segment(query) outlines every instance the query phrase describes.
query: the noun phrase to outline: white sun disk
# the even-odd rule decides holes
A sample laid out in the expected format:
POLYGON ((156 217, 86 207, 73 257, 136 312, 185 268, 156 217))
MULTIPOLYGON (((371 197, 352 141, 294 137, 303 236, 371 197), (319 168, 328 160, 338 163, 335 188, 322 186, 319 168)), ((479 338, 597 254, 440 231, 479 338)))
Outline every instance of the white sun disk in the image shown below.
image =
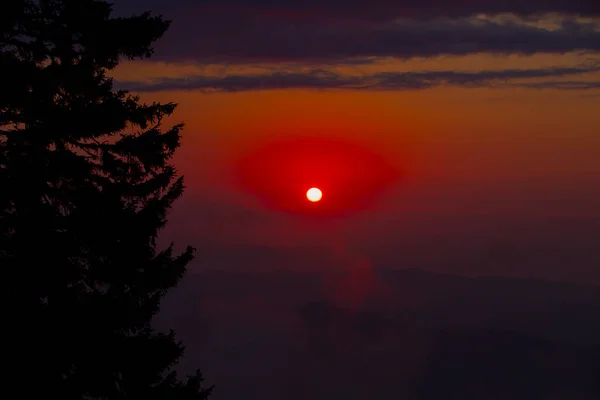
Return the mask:
POLYGON ((306 196, 308 200, 312 202, 316 202, 320 201, 322 197, 322 193, 320 189, 313 187, 314 188, 310 188, 306 193, 306 196))

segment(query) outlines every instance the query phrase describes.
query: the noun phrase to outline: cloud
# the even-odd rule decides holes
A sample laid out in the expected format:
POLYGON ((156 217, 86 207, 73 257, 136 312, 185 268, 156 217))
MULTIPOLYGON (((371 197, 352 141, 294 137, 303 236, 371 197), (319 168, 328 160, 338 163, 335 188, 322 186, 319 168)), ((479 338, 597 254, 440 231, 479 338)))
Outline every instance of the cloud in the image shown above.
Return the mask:
POLYGON ((587 67, 532 69, 512 69, 479 71, 473 72, 443 71, 382 72, 366 75, 358 75, 350 76, 323 69, 316 69, 306 72, 276 72, 261 74, 214 76, 200 75, 177 78, 164 78, 143 82, 119 82, 118 86, 137 92, 152 92, 172 90, 197 90, 205 92, 236 92, 258 90, 297 89, 342 89, 365 90, 412 90, 425 89, 438 86, 454 86, 474 88, 485 87, 512 87, 582 89, 598 87, 598 82, 520 82, 518 80, 540 78, 553 78, 577 75, 600 71, 599 67, 591 66, 587 67))
POLYGON ((163 40, 157 42, 155 58, 169 61, 187 61, 203 63, 272 61, 313 62, 341 62, 369 57, 394 57, 402 59, 443 55, 463 55, 483 52, 501 54, 564 53, 574 51, 600 51, 600 33, 597 19, 600 15, 600 2, 591 0, 392 0, 306 0, 302 1, 244 0, 174 0, 167 2, 130 0, 116 5, 117 14, 126 15, 148 9, 174 21, 163 40))
POLYGON ((600 89, 600 81, 545 81, 547 82, 542 82, 522 84, 521 87, 531 88, 536 89, 544 89, 567 90, 585 90, 600 89))
POLYGON ((199 12, 209 13, 217 11, 226 12, 242 11, 247 13, 276 15, 280 17, 308 18, 315 17, 334 19, 348 18, 362 20, 391 20, 401 17, 426 18, 440 16, 460 17, 483 13, 489 14, 504 13, 512 13, 523 16, 533 16, 545 13, 556 13, 595 16, 600 15, 600 3, 593 0, 432 0, 285 0, 278 1, 272 0, 172 0, 167 3, 161 0, 129 0, 117 3, 118 9, 126 11, 143 9, 188 10, 193 9, 199 12))
POLYGON ((553 21, 550 25, 526 23, 522 20, 474 18, 414 20, 406 19, 390 22, 369 24, 317 22, 311 23, 304 21, 294 23, 272 16, 258 16, 251 18, 247 14, 216 15, 213 19, 182 16, 163 40, 157 43, 156 58, 174 62, 220 63, 287 62, 335 63, 370 57, 390 57, 400 59, 446 55, 458 56, 481 53, 530 55, 537 53, 562 54, 575 51, 593 52, 600 51, 600 31, 595 23, 570 18, 553 21))

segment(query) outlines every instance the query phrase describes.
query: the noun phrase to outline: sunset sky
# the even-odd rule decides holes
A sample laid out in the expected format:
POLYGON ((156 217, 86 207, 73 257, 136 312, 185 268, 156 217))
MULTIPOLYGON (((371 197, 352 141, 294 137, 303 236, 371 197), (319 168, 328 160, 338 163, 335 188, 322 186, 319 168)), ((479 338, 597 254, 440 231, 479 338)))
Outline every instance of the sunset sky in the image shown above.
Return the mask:
MULTIPOLYGON (((387 272, 415 268, 431 273, 473 277, 525 278, 600 287, 600 2, 589 0, 305 0, 301 1, 237 0, 117 0, 115 12, 122 16, 149 10, 174 21, 166 35, 156 43, 154 56, 148 60, 123 62, 113 73, 116 85, 140 94, 144 101, 178 102, 179 106, 170 122, 185 121, 183 144, 174 162, 186 179, 187 191, 175 207, 163 239, 193 245, 199 250, 190 272, 198 287, 184 285, 189 296, 202 292, 205 314, 197 310, 166 318, 181 325, 192 358, 224 388, 249 366, 240 361, 234 373, 215 362, 232 350, 223 343, 244 343, 243 331, 266 347, 303 323, 284 308, 318 299, 349 310, 368 304, 385 304, 407 298, 384 276, 387 272), (399 172, 368 205, 339 217, 312 217, 271 207, 235 178, 240 160, 271 144, 303 136, 358 146, 399 172), (201 323, 190 322, 190 318, 209 323, 220 333, 195 343, 201 323), (292 280, 306 289, 282 289, 281 282, 292 280), (201 346, 208 343, 211 349, 205 357, 201 346), (246 282, 255 289, 236 290, 246 282), (214 339, 228 334, 228 341, 214 339), (210 313, 219 308, 219 318, 210 313)), ((344 178, 353 198, 373 189, 364 183, 379 179, 376 172, 372 179, 344 178)), ((316 176, 329 173, 327 167, 311 167, 309 162, 305 170, 316 176)), ((265 375, 279 362, 273 349, 265 375)), ((271 392, 267 399, 287 398, 281 392, 271 392)), ((275 171, 252 172, 270 179, 275 171)), ((174 310, 181 305, 187 299, 170 302, 174 310)), ((272 167, 286 169, 285 161, 279 161, 272 167)))

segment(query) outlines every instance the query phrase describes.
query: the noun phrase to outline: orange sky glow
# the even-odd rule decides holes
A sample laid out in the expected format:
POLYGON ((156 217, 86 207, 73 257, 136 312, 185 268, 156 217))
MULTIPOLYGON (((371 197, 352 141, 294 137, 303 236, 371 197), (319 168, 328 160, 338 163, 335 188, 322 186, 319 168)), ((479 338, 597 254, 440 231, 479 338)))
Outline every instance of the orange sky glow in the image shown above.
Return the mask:
MULTIPOLYGON (((597 206, 600 196, 600 112, 600 89, 574 90, 528 86, 544 82, 544 78, 526 77, 480 87, 437 85, 426 89, 374 90, 300 88, 243 90, 229 93, 185 88, 139 91, 143 100, 179 103, 176 113, 167 122, 185 121, 182 147, 175 158, 176 165, 186 178, 187 202, 206 201, 212 204, 230 204, 259 213, 276 213, 292 206, 274 206, 274 197, 287 196, 284 176, 286 157, 271 161, 271 181, 263 181, 259 191, 260 169, 254 169, 254 184, 239 184, 239 161, 279 141, 296 137, 318 137, 325 141, 339 141, 377 155, 403 178, 385 182, 386 191, 360 213, 336 223, 339 234, 361 241, 381 234, 381 220, 403 220, 466 214, 473 216, 495 215, 499 218, 600 218, 597 206), (282 174, 273 179, 273 170, 282 174), (272 185, 281 181, 281 189, 272 185)), ((453 71, 464 72, 566 68, 598 62, 596 53, 574 52, 562 54, 502 55, 481 54, 414 58, 405 61, 382 57, 363 65, 335 65, 321 67, 341 77, 358 77, 391 72, 453 71)), ((177 61, 152 60, 125 62, 112 72, 116 81, 150 84, 162 79, 171 82, 196 76, 219 77, 263 76, 276 67, 292 73, 302 73, 316 66, 258 63, 218 64, 177 61)), ((224 217, 220 226, 208 234, 211 240, 263 241, 274 243, 297 241, 311 243, 319 241, 319 235, 304 235, 299 227, 308 223, 297 219, 260 224, 246 230, 224 217)), ((310 186, 332 174, 325 161, 317 166, 309 164, 303 168, 305 177, 296 201, 306 203, 305 192, 310 186)), ((600 81, 600 71, 591 67, 589 72, 553 78, 554 85, 600 81)), ((339 210, 354 207, 351 203, 370 194, 354 194, 336 206, 339 210)), ((575 279, 600 279, 599 275, 583 269, 575 279)), ((361 163, 357 162, 345 165, 349 176, 361 163)), ((539 24, 552 30, 552 20, 539 24)), ((324 195, 323 207, 331 200, 324 195)), ((377 178, 372 178, 372 185, 378 186, 377 178)), ((363 184, 365 192, 374 189, 363 184)), ((353 189, 362 190, 359 183, 353 189)))

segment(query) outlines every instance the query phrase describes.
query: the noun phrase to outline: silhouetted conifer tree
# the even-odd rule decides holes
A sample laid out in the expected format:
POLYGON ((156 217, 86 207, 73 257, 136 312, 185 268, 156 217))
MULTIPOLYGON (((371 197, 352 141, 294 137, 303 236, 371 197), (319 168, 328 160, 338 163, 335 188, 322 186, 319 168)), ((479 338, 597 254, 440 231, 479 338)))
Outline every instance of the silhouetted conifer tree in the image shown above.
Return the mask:
POLYGON ((152 329, 150 320, 158 311, 162 296, 179 281, 193 256, 192 247, 177 255, 171 247, 157 250, 156 237, 165 224, 167 211, 184 190, 183 182, 169 161, 180 142, 181 124, 163 130, 160 120, 174 112, 175 104, 144 104, 134 95, 114 89, 112 80, 106 75, 124 58, 148 58, 152 53, 152 43, 163 35, 170 23, 148 13, 126 18, 111 18, 111 4, 96 0, 8 0, 0 3, 0 264, 2 276, 3 376, 2 392, 9 398, 108 399, 206 399, 212 388, 203 388, 201 374, 179 380, 173 370, 184 349, 171 332, 165 335, 152 329))

